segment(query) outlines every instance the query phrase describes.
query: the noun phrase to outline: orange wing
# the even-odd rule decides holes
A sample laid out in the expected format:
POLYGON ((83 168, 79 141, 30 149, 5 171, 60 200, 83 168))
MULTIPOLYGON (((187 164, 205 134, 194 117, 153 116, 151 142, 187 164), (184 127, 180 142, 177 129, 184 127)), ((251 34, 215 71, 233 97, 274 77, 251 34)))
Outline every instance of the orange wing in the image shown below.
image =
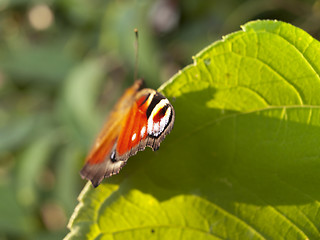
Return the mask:
POLYGON ((148 97, 148 96, 143 96, 135 102, 128 115, 126 119, 120 132, 116 150, 118 155, 121 156, 129 152, 129 156, 131 149, 139 144, 139 142, 147 137, 147 125, 148 121, 146 113, 148 107, 145 101, 148 97))
POLYGON ((99 185, 103 178, 118 173, 122 166, 125 165, 125 162, 115 164, 111 161, 110 156, 112 152, 116 145, 116 142, 122 127, 123 122, 128 114, 133 103, 137 93, 141 88, 143 84, 143 80, 137 80, 132 87, 126 90, 126 91, 112 111, 100 134, 98 136, 89 154, 86 159, 86 163, 80 172, 81 176, 86 179, 90 180, 95 187, 99 185))

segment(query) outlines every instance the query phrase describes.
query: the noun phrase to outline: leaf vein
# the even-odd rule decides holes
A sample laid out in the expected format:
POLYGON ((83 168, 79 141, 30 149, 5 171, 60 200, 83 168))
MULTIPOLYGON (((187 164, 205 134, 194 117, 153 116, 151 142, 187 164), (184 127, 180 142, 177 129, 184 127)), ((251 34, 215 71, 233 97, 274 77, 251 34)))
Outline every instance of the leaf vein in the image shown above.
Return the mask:
MULTIPOLYGON (((319 80, 320 82, 320 76, 318 72, 316 71, 314 66, 311 62, 304 54, 304 52, 303 52, 294 45, 294 43, 293 43, 283 36, 281 35, 277 35, 278 36, 285 40, 287 42, 299 53, 311 68, 314 72, 319 80)), ((277 34, 270 32, 271 34, 275 35, 277 34)), ((308 44, 310 44, 314 41, 313 39, 313 41, 308 44)))
POLYGON ((241 187, 247 191, 248 192, 249 192, 263 203, 264 203, 273 211, 281 217, 287 222, 291 225, 290 226, 294 228, 303 235, 304 238, 305 236, 305 239, 309 239, 308 238, 302 230, 292 221, 283 213, 278 209, 274 206, 270 204, 269 203, 269 202, 262 198, 260 196, 250 189, 246 187, 242 184, 240 184, 240 180, 234 180, 238 183, 239 187, 241 187))
POLYGON ((297 96, 297 97, 301 104, 302 106, 304 103, 301 93, 298 90, 297 86, 296 86, 282 75, 280 72, 275 69, 270 65, 266 62, 259 58, 255 58, 250 56, 244 56, 236 52, 231 52, 241 57, 246 58, 253 59, 260 62, 267 67, 273 72, 277 75, 289 86, 293 89, 297 96))
POLYGON ((182 230, 190 229, 191 230, 202 233, 206 235, 210 235, 216 239, 224 239, 216 235, 211 232, 208 232, 202 229, 192 227, 188 226, 170 225, 147 225, 149 226, 136 227, 132 227, 134 228, 120 230, 112 232, 102 232, 105 234, 109 234, 114 235, 126 232, 138 230, 158 228, 174 228, 182 230))
MULTIPOLYGON (((283 179, 281 179, 278 175, 278 180, 282 182, 293 189, 299 192, 307 198, 313 201, 318 207, 318 211, 320 207, 320 202, 314 198, 310 195, 305 192, 301 189, 294 186, 283 179)), ((304 215, 307 220, 312 226, 319 234, 320 236, 320 232, 318 228, 317 228, 315 223, 311 220, 308 217, 305 213, 298 208, 297 208, 300 213, 304 215)))

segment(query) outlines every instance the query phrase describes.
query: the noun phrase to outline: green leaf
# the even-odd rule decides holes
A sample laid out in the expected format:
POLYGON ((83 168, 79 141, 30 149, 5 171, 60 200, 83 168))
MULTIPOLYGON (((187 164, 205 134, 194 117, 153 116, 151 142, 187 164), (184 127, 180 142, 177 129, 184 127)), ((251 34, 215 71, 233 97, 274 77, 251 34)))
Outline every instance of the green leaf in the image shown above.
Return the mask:
POLYGON ((161 90, 172 102, 176 111, 176 120, 174 129, 162 144, 158 152, 145 151, 132 158, 120 174, 107 180, 95 190, 88 184, 80 196, 79 203, 69 224, 71 231, 66 239, 123 239, 320 239, 320 208, 320 149, 318 145, 320 141, 320 62, 320 43, 303 31, 286 23, 274 21, 254 21, 243 26, 241 31, 229 35, 207 47, 194 58, 194 64, 187 67, 172 78, 161 90))

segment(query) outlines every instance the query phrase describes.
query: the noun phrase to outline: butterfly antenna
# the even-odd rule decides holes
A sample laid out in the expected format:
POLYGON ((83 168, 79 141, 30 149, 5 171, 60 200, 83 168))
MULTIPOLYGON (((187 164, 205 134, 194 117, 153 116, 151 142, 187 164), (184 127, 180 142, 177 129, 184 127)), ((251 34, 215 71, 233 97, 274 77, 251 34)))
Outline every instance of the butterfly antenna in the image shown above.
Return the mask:
POLYGON ((134 29, 135 37, 135 59, 134 74, 134 80, 137 80, 138 76, 137 77, 138 71, 138 57, 139 49, 138 36, 139 38, 138 33, 138 29, 136 28, 134 29))

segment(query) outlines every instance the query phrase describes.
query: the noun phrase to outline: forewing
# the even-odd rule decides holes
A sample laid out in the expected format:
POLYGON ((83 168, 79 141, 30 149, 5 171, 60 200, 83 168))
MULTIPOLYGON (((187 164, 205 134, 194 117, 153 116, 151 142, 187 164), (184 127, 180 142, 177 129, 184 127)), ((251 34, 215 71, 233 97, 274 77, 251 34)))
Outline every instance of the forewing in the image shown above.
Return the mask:
POLYGON ((115 149, 118 138, 124 122, 131 108, 135 101, 137 92, 139 91, 142 86, 143 82, 141 80, 137 80, 133 86, 126 91, 117 104, 114 108, 109 117, 102 130, 96 140, 87 158, 84 166, 80 172, 81 176, 91 181, 94 187, 98 186, 103 179, 104 178, 118 173, 125 164, 125 162, 121 161, 116 161, 111 155, 115 149))
POLYGON ((123 123, 117 143, 115 154, 117 160, 125 161, 131 156, 137 153, 138 150, 142 150, 145 149, 141 145, 147 137, 147 127, 148 121, 146 113, 148 106, 147 101, 150 94, 146 92, 147 93, 143 95, 139 94, 140 97, 136 100, 128 114, 125 121, 123 123))

